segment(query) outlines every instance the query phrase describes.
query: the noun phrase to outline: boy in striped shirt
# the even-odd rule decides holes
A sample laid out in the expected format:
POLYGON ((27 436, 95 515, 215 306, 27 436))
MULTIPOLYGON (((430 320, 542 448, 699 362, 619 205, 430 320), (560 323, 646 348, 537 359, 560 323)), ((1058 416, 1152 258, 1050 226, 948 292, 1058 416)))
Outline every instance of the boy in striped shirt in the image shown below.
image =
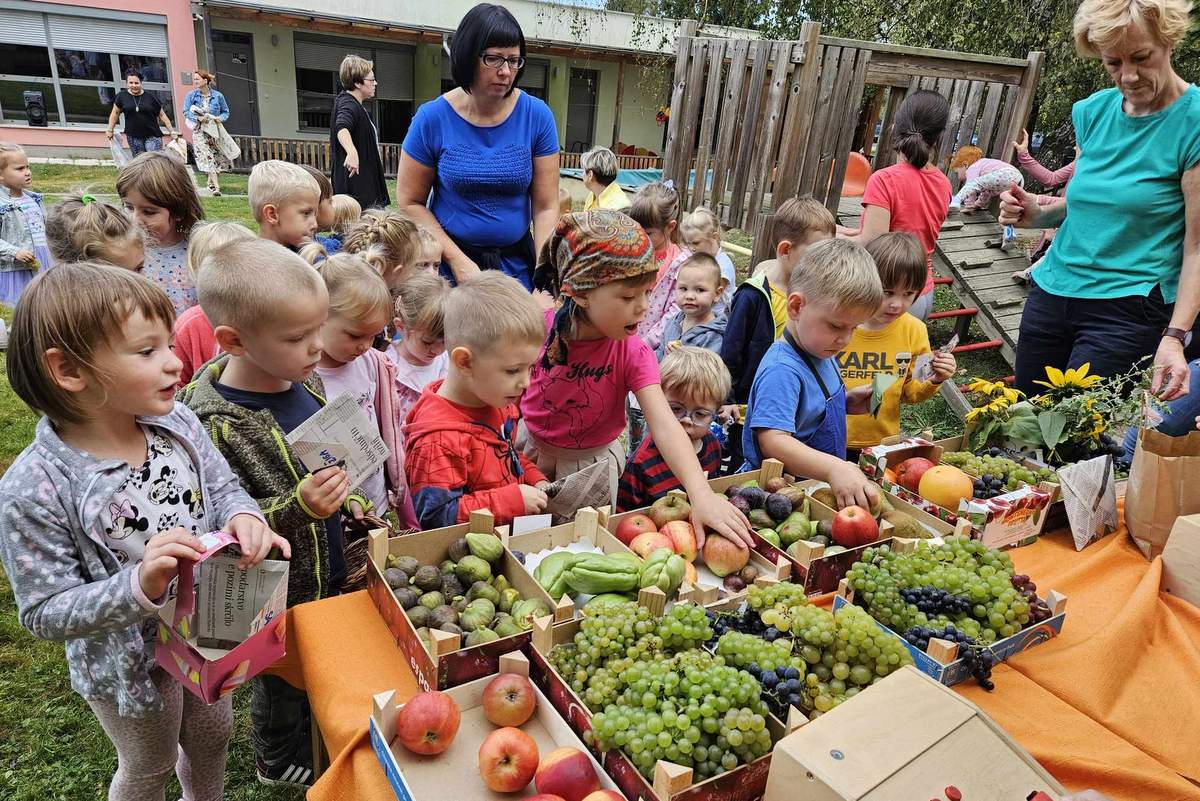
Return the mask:
MULTIPOLYGON (((660 364, 661 386, 671 408, 695 447, 701 467, 710 476, 716 476, 720 466, 722 448, 710 429, 719 408, 731 391, 730 373, 719 355, 710 350, 693 346, 683 346, 667 354, 660 364)), ((618 484, 618 511, 626 511, 647 506, 682 485, 671 472, 656 445, 652 436, 648 435, 628 462, 618 484)))

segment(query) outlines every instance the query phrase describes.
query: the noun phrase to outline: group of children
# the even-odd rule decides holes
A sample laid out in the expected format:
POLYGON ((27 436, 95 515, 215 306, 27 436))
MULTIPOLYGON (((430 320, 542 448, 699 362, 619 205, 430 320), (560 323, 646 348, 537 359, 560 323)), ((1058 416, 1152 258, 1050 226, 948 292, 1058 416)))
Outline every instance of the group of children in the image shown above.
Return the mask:
MULTIPOLYGON (((13 390, 41 416, 35 439, 0 480, 0 555, 15 591, 22 623, 39 637, 66 641, 73 686, 90 704, 119 752, 109 798, 156 799, 174 768, 189 799, 220 799, 232 715, 228 697, 208 708, 172 681, 153 661, 153 628, 178 564, 204 550, 197 535, 220 528, 237 536, 246 566, 274 553, 290 559, 289 606, 338 594, 347 578, 346 546, 368 517, 392 516, 402 530, 459 524, 484 507, 501 523, 545 509, 551 482, 602 461, 619 508, 639 508, 679 486, 688 492, 699 539, 714 531, 747 548, 753 541, 746 518, 707 485, 724 460, 735 469, 779 458, 788 472, 828 481, 842 502, 870 503, 871 485, 845 454, 899 430, 899 403, 923 400, 956 370, 952 356, 931 353, 924 325, 906 313, 925 281, 925 252, 911 235, 889 234, 864 247, 835 238, 833 216, 811 197, 788 200, 775 211, 773 257, 738 287, 715 214, 703 208, 681 217, 675 190, 658 182, 639 191, 628 211, 565 213, 541 251, 532 283, 556 301, 548 310, 514 278, 489 270, 451 286, 437 274, 442 255, 436 239, 398 211, 359 209, 315 170, 275 160, 256 165, 247 185, 258 234, 234 222, 205 222, 190 174, 169 155, 148 152, 123 167, 116 183, 123 208, 86 195, 70 197, 43 215, 22 150, 0 145, 0 263, 6 300, 16 302, 8 364, 13 390), (310 473, 287 444, 286 435, 342 393, 349 393, 378 428, 390 454, 384 467, 355 487, 339 465, 310 473), (868 413, 872 381, 881 371, 896 377, 874 415, 868 413), (927 378, 917 377, 914 362, 929 353, 927 378)), ((252 732, 260 780, 295 785, 312 780, 306 696, 277 677, 252 679, 252 732)))

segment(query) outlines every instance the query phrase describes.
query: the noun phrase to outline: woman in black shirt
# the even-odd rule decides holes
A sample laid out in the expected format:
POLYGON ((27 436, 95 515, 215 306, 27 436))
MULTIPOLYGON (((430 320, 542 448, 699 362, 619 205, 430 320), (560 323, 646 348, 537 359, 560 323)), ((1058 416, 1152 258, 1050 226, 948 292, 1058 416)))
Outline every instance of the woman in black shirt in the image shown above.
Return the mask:
POLYGON ((108 121, 107 139, 112 140, 115 135, 115 127, 120 116, 124 114, 124 130, 132 155, 136 157, 145 151, 162 151, 162 134, 160 125, 165 126, 172 137, 179 137, 158 98, 143 89, 141 74, 131 67, 126 73, 127 88, 117 93, 108 121))
POLYGON ((335 98, 330 129, 331 161, 331 177, 334 193, 352 195, 364 209, 387 206, 390 200, 379 150, 377 131, 362 102, 375 96, 377 84, 372 62, 355 55, 347 55, 339 68, 339 78, 344 90, 335 98))

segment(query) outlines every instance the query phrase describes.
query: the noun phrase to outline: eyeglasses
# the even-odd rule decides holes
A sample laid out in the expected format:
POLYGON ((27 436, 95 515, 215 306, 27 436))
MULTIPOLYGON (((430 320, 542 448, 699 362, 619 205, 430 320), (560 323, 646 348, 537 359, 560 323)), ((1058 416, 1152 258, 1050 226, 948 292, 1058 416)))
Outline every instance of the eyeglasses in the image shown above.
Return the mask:
POLYGON ((513 70, 518 70, 522 69, 526 61, 525 57, 521 56, 510 58, 506 58, 498 54, 484 53, 480 57, 483 64, 489 68, 494 69, 500 69, 505 63, 513 70))
POLYGON ((692 423, 704 427, 711 425, 716 415, 716 411, 709 409, 699 409, 689 410, 678 404, 669 404, 670 410, 677 420, 681 422, 688 420, 692 423))

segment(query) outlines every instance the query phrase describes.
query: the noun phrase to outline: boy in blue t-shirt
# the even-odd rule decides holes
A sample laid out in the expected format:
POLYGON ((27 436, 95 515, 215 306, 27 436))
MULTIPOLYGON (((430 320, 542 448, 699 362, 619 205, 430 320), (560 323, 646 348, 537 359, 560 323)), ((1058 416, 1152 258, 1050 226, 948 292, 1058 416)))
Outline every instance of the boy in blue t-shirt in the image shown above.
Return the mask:
POLYGON ((832 240, 811 245, 791 273, 787 286, 787 321, 782 339, 770 346, 758 368, 750 392, 742 443, 749 468, 758 468, 765 457, 781 460, 787 473, 828 482, 842 506, 853 504, 868 507, 875 492, 869 479, 855 465, 846 461, 846 414, 869 413, 870 384, 846 393, 835 356, 848 344, 856 327, 874 314, 884 297, 876 266, 865 249, 848 240, 832 240))

